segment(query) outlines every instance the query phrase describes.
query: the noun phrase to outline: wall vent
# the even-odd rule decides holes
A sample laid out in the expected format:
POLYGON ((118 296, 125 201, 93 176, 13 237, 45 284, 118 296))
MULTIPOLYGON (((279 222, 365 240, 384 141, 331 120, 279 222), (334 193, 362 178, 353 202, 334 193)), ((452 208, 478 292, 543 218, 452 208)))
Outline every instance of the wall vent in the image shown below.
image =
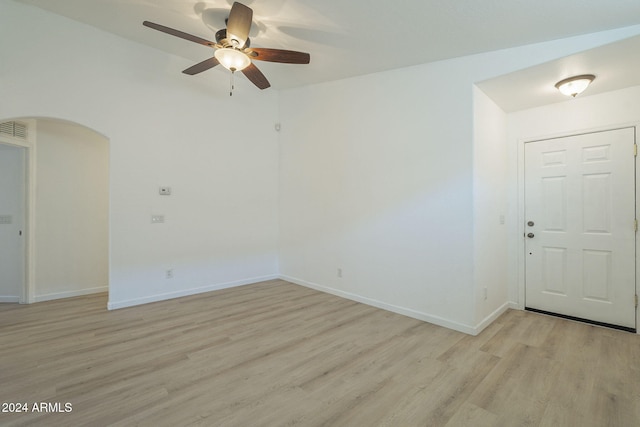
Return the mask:
POLYGON ((0 123, 0 135, 3 135, 20 139, 27 140, 27 125, 24 123, 12 121, 8 122, 4 122, 0 123))

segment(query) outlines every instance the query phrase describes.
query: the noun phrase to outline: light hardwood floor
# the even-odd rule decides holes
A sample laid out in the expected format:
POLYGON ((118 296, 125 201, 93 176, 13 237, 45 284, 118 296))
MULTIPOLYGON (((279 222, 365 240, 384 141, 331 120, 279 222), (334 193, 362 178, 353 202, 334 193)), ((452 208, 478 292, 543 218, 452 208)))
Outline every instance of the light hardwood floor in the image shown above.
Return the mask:
POLYGON ((468 335, 277 280, 114 311, 106 311, 106 294, 22 306, 0 304, 0 402, 50 403, 72 403, 72 413, 0 414, 0 425, 91 426, 115 425, 184 426, 476 426, 640 426, 640 337, 630 333, 610 330, 528 312, 508 311, 476 338, 468 335))

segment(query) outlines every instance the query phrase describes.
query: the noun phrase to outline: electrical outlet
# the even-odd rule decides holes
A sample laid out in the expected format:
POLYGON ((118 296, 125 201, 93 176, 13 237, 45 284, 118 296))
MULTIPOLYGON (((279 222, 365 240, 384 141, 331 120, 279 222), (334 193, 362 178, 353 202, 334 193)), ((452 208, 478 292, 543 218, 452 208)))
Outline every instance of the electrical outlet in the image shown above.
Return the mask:
POLYGON ((171 187, 159 187, 159 194, 162 195, 171 195, 171 187))
POLYGON ((342 270, 343 269, 339 268, 337 270, 337 276, 338 278, 342 278, 342 270))
POLYGON ((163 223, 165 222, 165 218, 164 215, 152 215, 151 218, 151 222, 152 224, 163 223))
POLYGON ((174 275, 173 269, 167 269, 166 272, 166 279, 171 279, 175 276, 174 275))

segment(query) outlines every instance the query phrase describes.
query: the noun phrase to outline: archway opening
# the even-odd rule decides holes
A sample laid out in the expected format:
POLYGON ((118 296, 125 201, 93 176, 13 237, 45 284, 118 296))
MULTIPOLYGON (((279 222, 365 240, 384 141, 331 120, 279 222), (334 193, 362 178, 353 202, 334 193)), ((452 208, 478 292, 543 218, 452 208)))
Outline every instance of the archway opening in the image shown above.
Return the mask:
POLYGON ((32 117, 13 119, 11 121, 27 124, 27 136, 21 143, 18 138, 0 134, 0 144, 22 146, 27 151, 25 180, 23 184, 26 189, 24 240, 25 268, 21 302, 29 303, 91 294, 108 292, 109 284, 109 139, 94 130, 76 123, 53 118, 32 117))

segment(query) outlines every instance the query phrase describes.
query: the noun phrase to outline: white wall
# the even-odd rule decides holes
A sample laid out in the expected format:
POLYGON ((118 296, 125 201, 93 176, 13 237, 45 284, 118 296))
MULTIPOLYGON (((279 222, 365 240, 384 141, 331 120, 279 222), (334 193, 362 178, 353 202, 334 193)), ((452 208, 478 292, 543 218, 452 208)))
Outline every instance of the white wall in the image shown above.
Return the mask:
POLYGON ((507 115, 487 95, 475 86, 473 90, 474 120, 474 177, 473 181, 474 197, 474 262, 476 313, 475 324, 491 321, 507 308, 508 292, 507 225, 508 208, 507 197, 507 115))
MULTIPOLYGON (((575 98, 567 98, 567 101, 550 105, 516 112, 508 114, 508 138, 512 141, 519 139, 524 139, 528 140, 554 137, 575 131, 596 130, 606 127, 634 124, 640 119, 640 86, 589 96, 587 91, 575 98)), ((517 144, 510 144, 511 160, 515 159, 514 155, 517 144)))
POLYGON ((444 71, 444 63, 372 75, 282 92, 281 102, 280 257, 281 274, 294 281, 380 306, 456 327, 473 321, 472 289, 473 278, 472 231, 472 154, 470 148, 471 109, 458 102, 469 88, 432 84, 444 71), (343 278, 337 277, 337 267, 342 269, 343 278), (451 128, 439 125, 453 120, 451 128))
POLYGON ((244 79, 236 78, 236 92, 229 98, 227 75, 216 69, 194 77, 181 74, 191 63, 76 22, 9 0, 0 0, 0 54, 7 59, 0 62, 0 118, 29 117, 52 117, 85 125, 107 137, 110 142, 110 226, 109 305, 113 308, 275 277, 277 273, 277 134, 273 127, 277 119, 277 94, 273 91, 259 91, 244 79), (158 195, 158 185, 172 186, 174 194, 166 199, 158 195), (166 224, 150 224, 151 214, 166 214, 166 224), (174 269, 174 279, 165 279, 165 270, 174 269))
POLYGON ((473 83, 579 51, 639 32, 634 28, 499 51, 284 91, 280 93, 281 135, 280 166, 280 272, 288 280, 474 334, 489 323, 495 311, 506 308, 505 228, 495 224, 507 204, 503 183, 496 194, 486 190, 505 177, 504 116, 485 96, 474 96, 473 83), (484 128, 474 120, 474 106, 488 109, 475 115, 476 119, 490 118, 491 122, 484 128), (487 301, 477 300, 483 287, 492 286, 487 301), (497 230, 499 239, 486 240, 497 230), (499 159, 495 164, 485 149, 499 159))
POLYGON ((0 223, 0 302, 18 302, 21 295, 24 278, 24 237, 19 234, 20 230, 24 230, 25 202, 25 154, 23 148, 0 143, 0 215, 11 217, 11 223, 0 223))
POLYGON ((508 193, 509 201, 513 208, 512 216, 514 220, 509 226, 509 299, 522 308, 524 301, 524 263, 523 259, 524 207, 523 193, 524 179, 522 173, 524 161, 524 145, 525 141, 578 133, 586 131, 599 130, 640 124, 640 86, 590 96, 586 92, 574 99, 569 99, 565 102, 508 114, 508 159, 509 165, 508 178, 509 186, 508 193))
POLYGON ((34 299, 38 301, 108 291, 108 181, 109 177, 108 162, 108 141, 102 136, 88 129, 71 123, 54 120, 38 119, 36 127, 36 169, 35 173, 36 181, 35 208, 34 299))

